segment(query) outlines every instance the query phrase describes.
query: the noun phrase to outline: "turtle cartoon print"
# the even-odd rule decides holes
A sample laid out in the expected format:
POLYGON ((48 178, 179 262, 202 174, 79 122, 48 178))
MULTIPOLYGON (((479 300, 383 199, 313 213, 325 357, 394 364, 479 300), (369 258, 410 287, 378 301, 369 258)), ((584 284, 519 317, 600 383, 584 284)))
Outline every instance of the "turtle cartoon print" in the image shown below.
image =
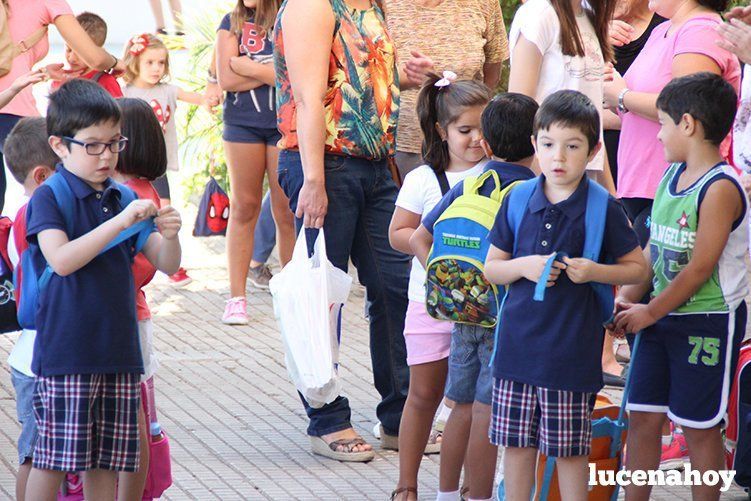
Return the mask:
MULTIPOLYGON (((251 21, 246 21, 243 25, 242 32, 240 38, 239 51, 241 55, 245 55, 254 61, 264 64, 273 64, 272 42, 268 39, 263 30, 251 21)), ((267 96, 267 103, 263 103, 271 110, 274 110, 274 93, 267 85, 264 89, 267 96)), ((259 101, 259 93, 253 88, 249 92, 257 113, 262 111, 259 101)))
POLYGON ((427 307, 430 314, 435 318, 456 322, 474 324, 490 327, 495 326, 497 313, 496 292, 493 285, 489 283, 480 270, 471 264, 462 260, 450 259, 443 259, 430 266, 427 273, 427 307))

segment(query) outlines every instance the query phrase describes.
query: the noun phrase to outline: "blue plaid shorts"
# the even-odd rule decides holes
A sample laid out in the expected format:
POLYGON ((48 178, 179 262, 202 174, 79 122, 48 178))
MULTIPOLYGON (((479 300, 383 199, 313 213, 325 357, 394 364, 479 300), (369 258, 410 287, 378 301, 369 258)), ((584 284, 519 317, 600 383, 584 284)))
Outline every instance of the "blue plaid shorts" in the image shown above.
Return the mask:
POLYGON ((36 378, 33 404, 39 435, 33 458, 33 468, 60 471, 83 471, 98 469, 131 472, 137 471, 139 461, 139 443, 138 414, 140 407, 140 374, 78 374, 36 378))
POLYGON ((523 448, 524 447, 536 448, 549 457, 589 456, 591 447, 591 415, 594 408, 596 393, 587 393, 553 390, 512 381, 494 378, 491 422, 489 432, 489 438, 494 445, 523 448))

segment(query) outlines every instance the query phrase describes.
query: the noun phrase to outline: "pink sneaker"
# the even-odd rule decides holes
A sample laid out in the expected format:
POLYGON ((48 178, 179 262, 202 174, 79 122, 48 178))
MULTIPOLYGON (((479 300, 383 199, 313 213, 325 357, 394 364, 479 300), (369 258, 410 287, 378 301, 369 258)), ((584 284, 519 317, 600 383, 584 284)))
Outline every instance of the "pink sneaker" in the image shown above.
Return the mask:
POLYGON ((236 297, 229 300, 228 299, 222 319, 222 323, 229 325, 244 325, 248 324, 248 320, 246 299, 243 297, 236 297))
POLYGON ((684 460, 688 460, 688 448, 683 434, 678 432, 673 429, 670 444, 666 446, 662 446, 662 451, 660 461, 659 469, 664 471, 667 470, 682 470, 684 467, 684 460))

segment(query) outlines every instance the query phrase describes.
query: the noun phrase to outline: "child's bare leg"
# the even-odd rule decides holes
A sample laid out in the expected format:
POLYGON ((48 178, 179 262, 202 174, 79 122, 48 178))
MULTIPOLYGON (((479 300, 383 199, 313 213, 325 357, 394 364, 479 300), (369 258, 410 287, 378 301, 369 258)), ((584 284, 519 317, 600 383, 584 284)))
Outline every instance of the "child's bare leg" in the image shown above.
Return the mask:
POLYGON ((560 457, 556 459, 556 463, 558 471, 558 479, 562 501, 577 501, 587 499, 588 495, 588 456, 571 456, 569 457, 560 457))
MULTIPOLYGON (((631 411, 627 442, 627 458, 626 469, 631 471, 638 470, 656 470, 659 466, 661 451, 661 437, 662 429, 665 419, 665 414, 635 411, 631 411)), ((651 485, 637 486, 631 484, 625 487, 626 499, 630 501, 648 501, 651 491, 651 485)))
POLYGON ((27 481, 26 490, 26 499, 37 501, 56 501, 58 490, 65 475, 65 472, 32 468, 27 481))
POLYGON ((441 492, 450 492, 458 490, 462 467, 464 460, 470 433, 472 414, 472 403, 455 403, 445 427, 440 454, 440 465, 439 488, 441 492))
MULTIPOLYGON (((710 470, 716 471, 725 469, 724 451, 721 432, 719 426, 708 429, 696 429, 683 426, 683 430, 688 446, 692 469, 703 472, 710 470)), ((712 501, 720 499, 720 484, 714 486, 704 485, 692 485, 692 500, 697 501, 712 501)))
POLYGON ((602 356, 602 365, 603 371, 613 375, 620 376, 622 372, 622 368, 616 359, 613 345, 614 337, 606 330, 604 340, 602 356))
POLYGON ((145 413, 142 407, 138 415, 139 439, 140 445, 139 468, 137 472, 119 472, 118 477, 118 501, 140 501, 142 499, 149 467, 149 450, 148 427, 146 422, 145 413))
POLYGON ((474 499, 487 499, 492 497, 493 485, 497 459, 497 447, 491 444, 488 435, 491 413, 491 406, 475 401, 472 410, 471 428, 467 452, 467 462, 469 466, 469 475, 470 497, 474 499))
POLYGON ((183 26, 182 11, 182 6, 180 0, 170 0, 169 3, 174 25, 177 31, 181 31, 183 26))
POLYGON ((83 473, 83 480, 84 496, 87 501, 111 501, 115 500, 116 488, 117 472, 108 470, 99 469, 90 470, 83 473))
POLYGON ((532 490, 534 486, 535 476, 535 468, 538 449, 532 448, 506 447, 504 451, 503 463, 504 467, 504 478, 506 501, 529 501, 532 490))
POLYGON ((16 478, 16 501, 24 501, 26 498, 26 489, 28 480, 32 467, 32 459, 27 459, 24 463, 20 465, 16 478))
MULTIPOLYGON (((400 425, 399 436, 399 478, 396 488, 409 487, 417 487, 418 472, 423 454, 430 434, 433 418, 443 396, 448 365, 446 358, 437 361, 410 366, 410 386, 400 425)), ((413 493, 404 493, 397 499, 416 499, 413 493)))

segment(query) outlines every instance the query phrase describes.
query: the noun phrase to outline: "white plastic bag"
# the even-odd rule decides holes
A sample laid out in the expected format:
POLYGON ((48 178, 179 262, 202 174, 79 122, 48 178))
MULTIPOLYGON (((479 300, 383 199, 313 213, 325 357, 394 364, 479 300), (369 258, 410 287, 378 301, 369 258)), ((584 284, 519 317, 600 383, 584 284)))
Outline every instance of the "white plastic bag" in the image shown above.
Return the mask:
POLYGON ((308 259, 306 233, 303 228, 299 233, 291 261, 277 274, 270 281, 269 287, 272 295, 275 315, 280 328, 285 350, 285 362, 290 378, 311 407, 318 408, 336 399, 340 392, 340 384, 336 367, 338 360, 338 336, 341 307, 348 297, 352 279, 348 274, 332 265, 327 259, 324 234, 321 228, 315 243, 313 256, 308 259))

